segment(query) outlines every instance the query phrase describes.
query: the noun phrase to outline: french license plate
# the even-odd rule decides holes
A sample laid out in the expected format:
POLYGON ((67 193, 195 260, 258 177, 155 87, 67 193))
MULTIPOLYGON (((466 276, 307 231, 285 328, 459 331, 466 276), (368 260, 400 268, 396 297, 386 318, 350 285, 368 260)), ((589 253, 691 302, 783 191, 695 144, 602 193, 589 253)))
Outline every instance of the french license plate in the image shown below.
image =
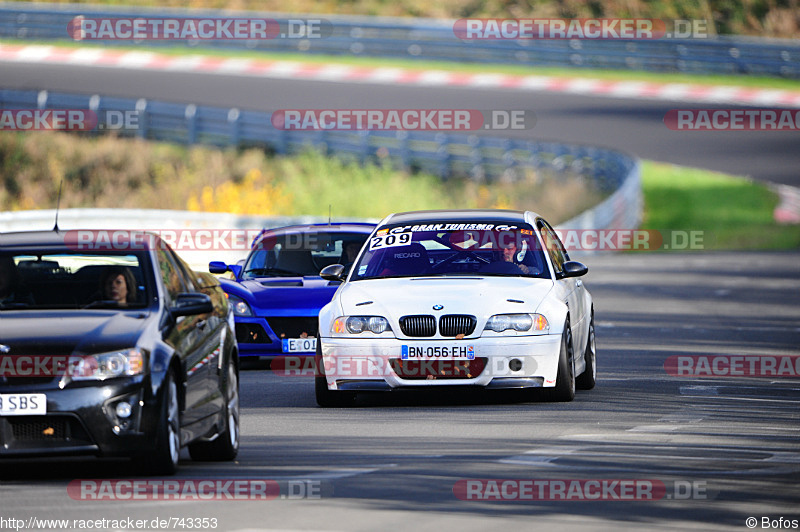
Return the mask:
POLYGON ((0 394, 0 415, 6 416, 21 415, 46 415, 46 394, 29 394, 0 394))
POLYGON ((474 345, 458 344, 448 345, 402 345, 401 359, 406 360, 421 359, 426 360, 459 359, 474 360, 475 356, 474 345))
POLYGON ((282 339, 282 351, 285 353, 308 352, 316 352, 316 338, 300 338, 298 339, 282 339))

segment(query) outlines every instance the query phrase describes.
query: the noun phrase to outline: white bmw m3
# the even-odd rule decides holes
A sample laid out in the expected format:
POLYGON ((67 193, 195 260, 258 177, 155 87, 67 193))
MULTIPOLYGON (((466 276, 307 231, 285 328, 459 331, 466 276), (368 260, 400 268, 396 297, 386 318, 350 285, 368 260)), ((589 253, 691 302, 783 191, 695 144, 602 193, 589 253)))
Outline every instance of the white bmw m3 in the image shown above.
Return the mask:
POLYGON ((490 389, 529 388, 554 401, 571 401, 577 389, 593 389, 596 378, 596 355, 592 298, 580 278, 589 271, 585 265, 571 260, 555 232, 547 222, 534 212, 487 210, 409 212, 389 215, 375 228, 348 272, 343 264, 328 266, 320 273, 325 280, 343 281, 333 298, 320 312, 316 358, 316 400, 321 407, 347 406, 359 391, 388 391, 400 388, 466 386, 490 389))

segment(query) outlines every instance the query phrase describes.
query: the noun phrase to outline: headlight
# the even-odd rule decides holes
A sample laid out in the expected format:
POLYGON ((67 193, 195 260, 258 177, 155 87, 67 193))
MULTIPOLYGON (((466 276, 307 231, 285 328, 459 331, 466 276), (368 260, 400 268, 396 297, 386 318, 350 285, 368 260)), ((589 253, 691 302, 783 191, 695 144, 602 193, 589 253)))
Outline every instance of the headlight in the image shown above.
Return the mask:
POLYGON ((86 380, 103 380, 118 377, 139 375, 143 373, 145 363, 143 351, 136 349, 123 350, 93 355, 83 356, 73 367, 71 373, 71 379, 75 381, 86 380))
POLYGON ((253 312, 247 302, 245 302, 242 298, 232 295, 228 295, 229 302, 232 306, 236 316, 253 316, 253 312))
POLYGON ((388 321, 384 317, 376 316, 342 316, 333 321, 332 332, 339 334, 359 334, 366 331, 369 331, 375 334, 380 334, 387 331, 391 331, 388 321))
POLYGON ((499 333, 508 330, 513 330, 519 332, 524 332, 532 330, 532 332, 541 332, 549 330, 549 324, 546 318, 540 314, 501 314, 490 317, 485 326, 484 330, 490 330, 499 333))

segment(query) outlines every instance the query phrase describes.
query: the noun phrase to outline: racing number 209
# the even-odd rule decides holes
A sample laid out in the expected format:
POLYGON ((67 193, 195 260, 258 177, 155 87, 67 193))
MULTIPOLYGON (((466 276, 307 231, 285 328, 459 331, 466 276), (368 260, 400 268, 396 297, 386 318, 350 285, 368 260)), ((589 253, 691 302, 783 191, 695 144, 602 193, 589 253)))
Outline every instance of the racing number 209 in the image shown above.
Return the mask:
POLYGON ((370 243, 370 250, 389 247, 408 245, 411 241, 412 235, 409 231, 405 233, 390 234, 372 237, 370 243))

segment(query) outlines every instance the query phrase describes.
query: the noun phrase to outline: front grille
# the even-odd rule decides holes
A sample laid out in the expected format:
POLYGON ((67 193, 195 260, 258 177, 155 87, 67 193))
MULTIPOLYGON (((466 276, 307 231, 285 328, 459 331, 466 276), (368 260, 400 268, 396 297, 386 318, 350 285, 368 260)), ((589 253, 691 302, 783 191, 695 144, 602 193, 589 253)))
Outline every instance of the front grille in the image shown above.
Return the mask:
POLYGON ((92 439, 78 418, 71 414, 53 414, 44 416, 18 416, 0 417, 0 446, 9 449, 33 449, 47 447, 93 445, 92 439))
POLYGON ((476 317, 471 315, 443 315, 439 321, 439 330, 441 336, 450 336, 454 337, 460 334, 467 336, 473 333, 477 323, 476 317))
POLYGON ((401 378, 407 380, 430 380, 447 379, 451 380, 470 379, 478 377, 484 369, 488 359, 484 357, 471 360, 410 360, 392 359, 390 363, 394 372, 401 378))
POLYGON ((316 337, 318 328, 318 317, 273 317, 267 319, 268 325, 277 336, 279 338, 289 338, 316 337))
POLYGON ((427 315, 402 316, 399 321, 402 333, 409 337, 433 337, 436 333, 436 324, 434 316, 427 315))
POLYGON ((62 441, 66 440, 68 436, 67 425, 66 421, 62 419, 54 419, 50 420, 46 419, 31 421, 25 420, 9 419, 11 426, 14 439, 18 441, 62 441))
POLYGON ((267 344, 273 342, 260 324, 252 323, 236 323, 235 328, 237 342, 241 344, 250 343, 254 343, 267 344))

